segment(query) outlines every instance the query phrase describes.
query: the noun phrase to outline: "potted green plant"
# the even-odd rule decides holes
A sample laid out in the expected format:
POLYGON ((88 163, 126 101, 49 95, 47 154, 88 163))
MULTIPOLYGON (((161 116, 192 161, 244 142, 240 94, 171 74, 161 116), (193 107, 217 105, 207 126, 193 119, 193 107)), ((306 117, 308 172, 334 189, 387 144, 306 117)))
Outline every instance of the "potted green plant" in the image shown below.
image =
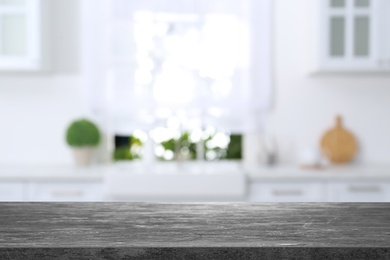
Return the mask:
POLYGON ((97 126, 92 122, 87 119, 80 119, 73 122, 68 126, 66 134, 66 140, 68 145, 72 147, 76 164, 82 166, 86 166, 90 164, 92 160, 93 154, 95 149, 98 145, 100 141, 100 132, 97 126))

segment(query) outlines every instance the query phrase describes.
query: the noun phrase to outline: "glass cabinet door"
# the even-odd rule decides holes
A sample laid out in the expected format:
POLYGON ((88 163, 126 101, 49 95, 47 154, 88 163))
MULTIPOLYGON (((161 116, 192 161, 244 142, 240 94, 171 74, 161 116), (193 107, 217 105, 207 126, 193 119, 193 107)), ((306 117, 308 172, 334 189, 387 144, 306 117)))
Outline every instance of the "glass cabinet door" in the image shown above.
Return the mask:
POLYGON ((0 0, 0 70, 36 69, 39 67, 40 59, 40 22, 39 20, 40 0, 0 0))
POLYGON ((332 57, 344 57, 346 53, 345 49, 346 47, 346 18, 342 16, 332 16, 330 19, 329 45, 329 55, 332 57))
POLYGON ((325 29, 322 33, 326 35, 325 39, 325 58, 329 64, 334 64, 343 65, 351 67, 357 66, 358 67, 371 66, 376 58, 377 54, 375 29, 377 16, 377 5, 381 0, 326 0, 325 29))
POLYGON ((369 57, 372 51, 371 46, 373 39, 373 35, 371 31, 371 23, 373 18, 370 7, 370 0, 354 0, 351 8, 353 9, 352 16, 353 14, 352 20, 352 24, 353 44, 352 49, 353 47, 352 55, 355 57, 369 57))
POLYGON ((0 16, 0 30, 1 34, 0 51, 0 55, 5 57, 10 56, 15 56, 22 57, 28 54, 27 46, 28 48, 27 37, 27 22, 26 15, 22 14, 5 14, 0 16))

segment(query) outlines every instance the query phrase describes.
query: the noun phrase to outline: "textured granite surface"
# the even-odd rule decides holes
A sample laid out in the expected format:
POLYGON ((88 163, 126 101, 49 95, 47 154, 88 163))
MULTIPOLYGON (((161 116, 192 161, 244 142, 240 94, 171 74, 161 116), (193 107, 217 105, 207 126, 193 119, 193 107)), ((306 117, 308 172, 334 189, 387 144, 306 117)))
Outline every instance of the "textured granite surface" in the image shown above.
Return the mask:
POLYGON ((390 259, 390 204, 378 203, 297 203, 257 204, 235 203, 197 204, 158 204, 136 203, 0 203, 0 259, 317 259, 321 258, 338 259, 390 259))

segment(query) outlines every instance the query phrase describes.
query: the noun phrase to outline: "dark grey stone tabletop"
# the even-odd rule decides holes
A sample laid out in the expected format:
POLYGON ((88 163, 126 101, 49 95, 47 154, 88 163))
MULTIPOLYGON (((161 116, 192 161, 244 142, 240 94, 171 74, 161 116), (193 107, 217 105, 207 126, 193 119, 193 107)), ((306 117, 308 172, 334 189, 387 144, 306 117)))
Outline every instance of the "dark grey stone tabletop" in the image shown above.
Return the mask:
POLYGON ((390 259, 390 204, 380 203, 268 203, 261 204, 233 203, 180 204, 116 203, 0 203, 0 259, 229 259, 390 259))

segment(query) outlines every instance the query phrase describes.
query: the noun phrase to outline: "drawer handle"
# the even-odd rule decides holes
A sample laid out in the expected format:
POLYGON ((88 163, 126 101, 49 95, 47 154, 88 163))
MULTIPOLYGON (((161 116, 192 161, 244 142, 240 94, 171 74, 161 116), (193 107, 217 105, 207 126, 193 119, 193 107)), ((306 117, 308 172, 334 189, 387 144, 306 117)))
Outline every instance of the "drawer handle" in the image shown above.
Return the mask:
POLYGON ((370 192, 374 193, 377 192, 381 192, 381 187, 376 185, 367 186, 363 186, 354 185, 350 186, 348 190, 351 192, 359 193, 360 192, 370 192))
POLYGON ((79 190, 55 190, 57 191, 52 191, 51 194, 54 197, 79 197, 83 195, 83 192, 79 190))
POLYGON ((272 194, 276 196, 299 196, 303 195, 303 191, 301 190, 273 190, 272 194))

